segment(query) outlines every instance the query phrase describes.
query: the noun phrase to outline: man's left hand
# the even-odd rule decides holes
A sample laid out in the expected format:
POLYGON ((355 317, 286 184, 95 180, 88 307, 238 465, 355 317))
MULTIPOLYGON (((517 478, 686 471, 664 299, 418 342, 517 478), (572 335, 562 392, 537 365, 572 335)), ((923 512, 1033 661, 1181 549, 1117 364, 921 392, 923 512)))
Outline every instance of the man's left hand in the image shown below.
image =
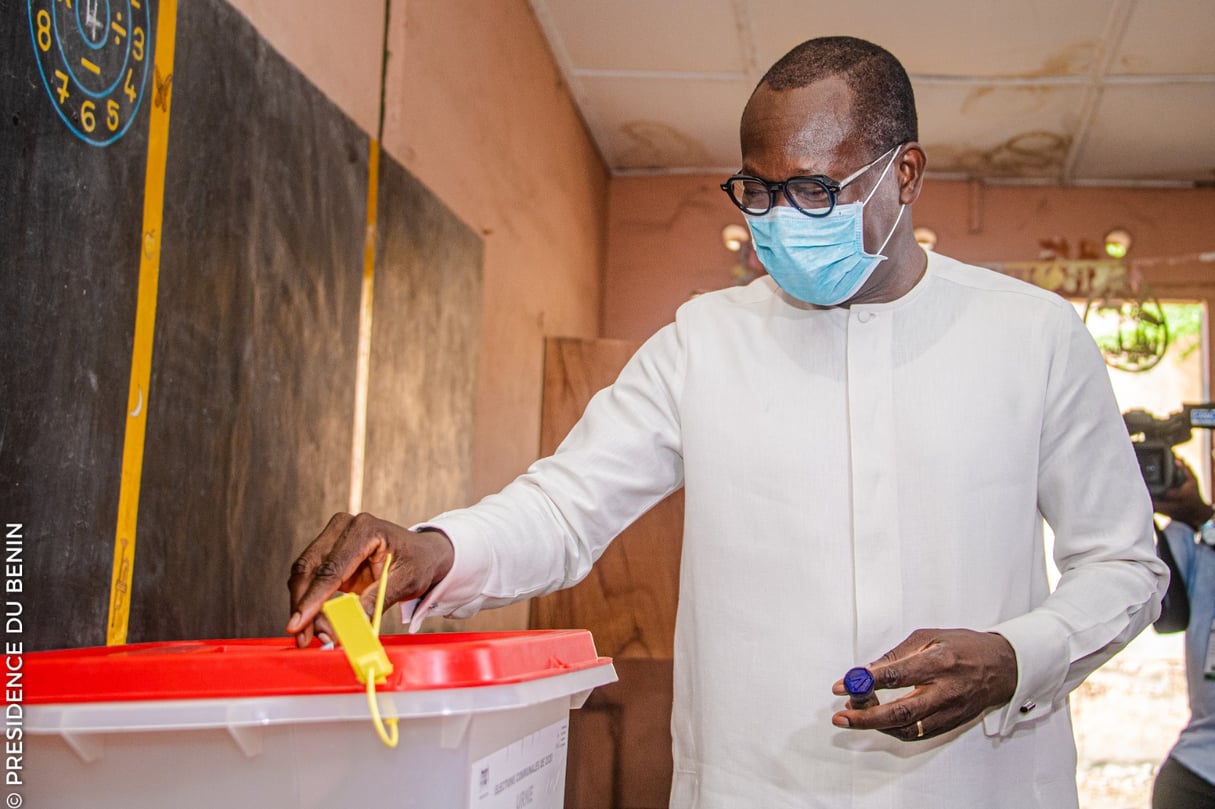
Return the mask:
MULTIPOLYGON (((891 702, 860 710, 842 710, 832 716, 835 726, 857 729, 875 729, 904 741, 914 741, 938 736, 972 720, 988 708, 1008 703, 1017 685, 1017 664, 1014 650, 1007 640, 998 634, 964 629, 919 629, 869 667, 878 689, 913 687, 911 692, 891 702)), ((842 679, 833 685, 833 694, 847 695, 842 679)))

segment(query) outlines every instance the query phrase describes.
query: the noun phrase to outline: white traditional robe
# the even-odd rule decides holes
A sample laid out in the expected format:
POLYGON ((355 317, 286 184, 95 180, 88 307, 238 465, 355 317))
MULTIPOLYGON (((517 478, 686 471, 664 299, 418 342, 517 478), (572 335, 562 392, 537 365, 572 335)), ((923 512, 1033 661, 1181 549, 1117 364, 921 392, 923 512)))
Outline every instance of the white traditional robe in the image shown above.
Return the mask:
POLYGON ((824 309, 793 302, 768 279, 694 298, 638 351, 613 386, 599 392, 556 453, 480 504, 433 519, 456 545, 455 567, 415 613, 461 616, 577 583, 614 536, 668 493, 684 486, 686 510, 675 645, 673 806, 677 809, 954 807, 961 809, 1076 807, 1075 753, 1066 694, 1154 619, 1168 573, 1154 554, 1151 505, 1098 350, 1071 305, 1053 293, 931 253, 926 274, 907 295, 891 303, 824 309), (1019 682, 1011 703, 941 737, 908 744, 879 733, 835 728, 829 717, 844 704, 830 687, 851 666, 871 662, 922 626, 999 631, 1017 651, 1019 682), (1060 580, 1053 594, 1048 587, 1042 517, 1052 526, 1060 580))

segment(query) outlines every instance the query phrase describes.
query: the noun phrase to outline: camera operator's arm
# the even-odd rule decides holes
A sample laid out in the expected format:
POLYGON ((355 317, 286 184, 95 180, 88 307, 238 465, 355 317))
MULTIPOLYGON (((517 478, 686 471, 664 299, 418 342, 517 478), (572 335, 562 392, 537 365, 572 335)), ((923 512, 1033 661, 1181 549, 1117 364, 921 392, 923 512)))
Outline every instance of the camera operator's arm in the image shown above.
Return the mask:
POLYGON ((1157 553, 1170 569, 1170 581, 1162 603, 1161 615, 1154 623, 1156 631, 1163 633, 1182 631, 1189 625, 1190 614, 1187 585, 1172 545, 1178 542, 1178 550, 1190 551, 1194 540, 1193 534, 1215 514, 1215 509, 1202 498, 1193 471, 1180 459, 1176 459, 1178 485, 1153 498, 1153 510, 1170 518, 1172 522, 1163 530, 1157 528, 1157 553))

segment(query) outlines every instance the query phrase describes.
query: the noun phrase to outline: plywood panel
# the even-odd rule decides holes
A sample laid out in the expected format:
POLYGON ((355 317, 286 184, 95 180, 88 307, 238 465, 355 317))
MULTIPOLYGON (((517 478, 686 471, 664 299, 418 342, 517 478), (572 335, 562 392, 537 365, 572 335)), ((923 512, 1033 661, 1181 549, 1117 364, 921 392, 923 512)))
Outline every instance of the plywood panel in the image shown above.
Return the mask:
MULTIPOLYGON (((621 534, 605 552, 587 577, 575 587, 531 600, 531 626, 590 628, 600 653, 615 658, 620 682, 594 691, 583 709, 572 715, 566 797, 567 809, 656 809, 667 805, 672 773, 670 722, 673 644, 682 525, 683 496, 682 489, 661 502, 621 534)), ((628 341, 551 338, 546 341, 542 427, 542 454, 550 454, 579 418, 593 394, 612 382, 640 344, 628 341)))
MULTIPOLYGON (((533 600, 531 622, 533 627, 580 627, 592 630, 599 653, 619 658, 632 657, 670 659, 672 655, 682 531, 683 494, 681 489, 651 509, 614 541, 584 580, 574 587, 533 600)), ((593 394, 613 381, 639 345, 628 341, 551 338, 546 342, 541 455, 550 454, 575 423, 593 394)))
POLYGON ((383 161, 380 190, 380 231, 369 383, 363 510, 404 525, 421 521, 445 510, 466 505, 470 497, 473 419, 481 314, 482 240, 393 159, 383 161))

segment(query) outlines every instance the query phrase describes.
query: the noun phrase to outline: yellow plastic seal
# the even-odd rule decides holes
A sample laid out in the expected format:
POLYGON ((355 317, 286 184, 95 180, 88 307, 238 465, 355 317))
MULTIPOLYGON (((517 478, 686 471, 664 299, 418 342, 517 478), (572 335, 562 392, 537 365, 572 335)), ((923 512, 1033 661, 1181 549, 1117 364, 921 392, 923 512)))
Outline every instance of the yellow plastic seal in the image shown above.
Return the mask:
POLYGON ((359 681, 366 684, 369 707, 377 734, 386 746, 394 749, 399 741, 398 719, 394 718, 382 719, 375 693, 375 686, 384 684, 393 667, 379 638, 380 627, 388 574, 393 555, 387 554, 378 585, 373 621, 369 621, 356 594, 344 593, 327 601, 322 608, 359 681))

